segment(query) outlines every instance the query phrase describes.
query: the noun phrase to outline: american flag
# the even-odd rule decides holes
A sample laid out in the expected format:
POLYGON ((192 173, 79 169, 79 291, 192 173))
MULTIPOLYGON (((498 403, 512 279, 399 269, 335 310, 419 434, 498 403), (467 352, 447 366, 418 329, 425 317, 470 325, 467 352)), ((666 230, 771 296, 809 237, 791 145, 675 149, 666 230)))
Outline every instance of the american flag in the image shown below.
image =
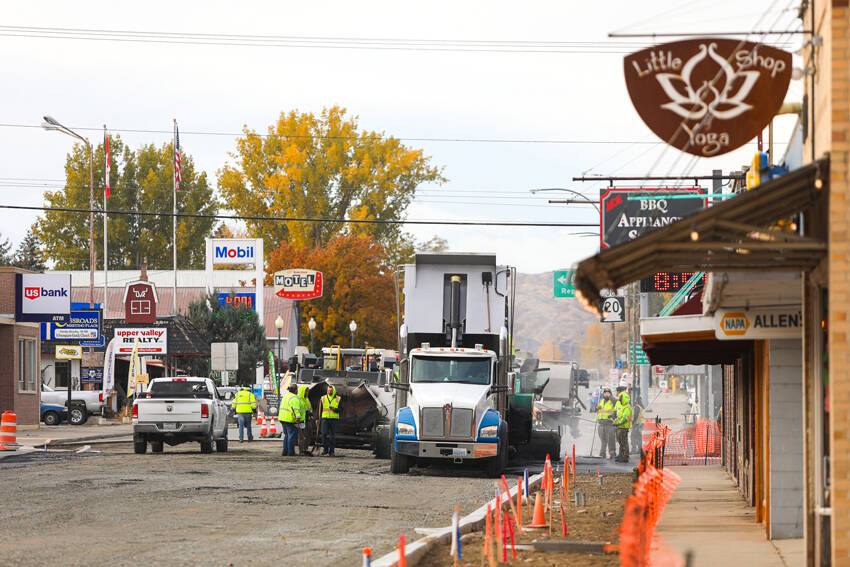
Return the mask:
POLYGON ((104 128, 105 161, 105 195, 107 198, 110 197, 110 185, 111 165, 110 161, 109 138, 104 128))
POLYGON ((175 124, 174 162, 174 186, 175 192, 179 189, 179 185, 181 181, 181 159, 179 137, 179 133, 176 121, 175 124))

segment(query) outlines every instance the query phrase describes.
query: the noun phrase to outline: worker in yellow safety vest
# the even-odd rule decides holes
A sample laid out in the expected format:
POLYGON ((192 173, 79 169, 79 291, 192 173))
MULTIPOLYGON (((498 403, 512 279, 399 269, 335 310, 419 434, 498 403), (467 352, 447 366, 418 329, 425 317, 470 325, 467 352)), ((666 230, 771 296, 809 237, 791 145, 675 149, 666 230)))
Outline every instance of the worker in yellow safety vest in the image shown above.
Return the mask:
POLYGON ((311 430, 306 427, 308 418, 312 416, 312 408, 308 396, 309 386, 303 384, 298 386, 298 392, 297 396, 300 404, 300 417, 301 421, 298 425, 299 431, 297 444, 299 448, 299 454, 310 456, 313 454, 309 451, 310 441, 310 437, 309 433, 311 430))
POLYGON ((629 431, 631 427, 632 419, 632 410, 630 397, 623 387, 623 391, 619 392, 618 399, 615 409, 614 425, 617 427, 616 433, 619 450, 619 454, 616 460, 618 462, 629 462, 629 431))
POLYGON ((243 386, 237 393, 233 402, 234 410, 237 418, 239 442, 243 442, 243 431, 247 428, 247 436, 249 442, 253 440, 252 430, 251 427, 253 415, 257 408, 256 399, 249 386, 243 386))
POLYGON ((297 395, 297 384, 291 383, 281 399, 278 417, 284 429, 284 435, 282 451, 282 456, 295 456, 295 448, 298 432, 298 424, 301 420, 301 402, 297 395))
POLYGON ((321 427, 323 446, 323 450, 322 455, 328 455, 333 456, 335 449, 335 440, 336 432, 339 420, 339 410, 340 398, 336 393, 335 387, 329 384, 327 392, 321 399, 321 427))
POLYGON ((613 421, 615 404, 610 387, 604 387, 602 393, 602 397, 597 406, 597 414, 596 419, 598 431, 598 435, 601 441, 600 457, 605 458, 607 453, 608 458, 614 459, 616 450, 615 443, 615 434, 613 421))

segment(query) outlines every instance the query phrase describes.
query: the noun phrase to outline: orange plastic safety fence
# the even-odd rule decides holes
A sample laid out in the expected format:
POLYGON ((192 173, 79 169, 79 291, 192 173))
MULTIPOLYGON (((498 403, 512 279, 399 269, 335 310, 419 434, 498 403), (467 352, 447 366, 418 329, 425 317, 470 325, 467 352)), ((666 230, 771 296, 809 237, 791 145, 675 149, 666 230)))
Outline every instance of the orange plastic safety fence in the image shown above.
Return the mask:
POLYGON ((653 423, 653 432, 644 446, 644 454, 638 469, 640 473, 633 487, 633 493, 626 499, 623 520, 619 530, 620 536, 619 547, 620 563, 622 567, 645 567, 649 565, 650 550, 655 529, 673 492, 681 481, 680 477, 672 471, 663 469, 665 446, 670 428, 665 425, 653 423))
POLYGON ((664 459, 665 465, 719 465, 721 461, 721 434, 718 424, 713 421, 700 419, 694 425, 669 435, 667 440, 664 459))

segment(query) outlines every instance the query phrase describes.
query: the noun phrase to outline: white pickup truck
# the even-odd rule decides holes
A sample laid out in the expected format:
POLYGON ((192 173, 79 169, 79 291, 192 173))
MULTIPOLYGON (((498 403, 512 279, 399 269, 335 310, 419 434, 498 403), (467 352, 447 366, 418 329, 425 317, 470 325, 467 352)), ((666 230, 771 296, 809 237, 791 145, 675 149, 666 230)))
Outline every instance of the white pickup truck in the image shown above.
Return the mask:
MULTIPOLYGON (((102 391, 98 390, 72 390, 72 402, 85 402, 86 413, 81 412, 77 407, 72 408, 70 419, 71 424, 76 425, 84 423, 89 415, 100 414, 104 403, 104 396, 102 391)), ((67 405, 68 394, 67 389, 54 389, 43 384, 41 394, 41 402, 47 404, 65 406, 67 405)))
POLYGON ((200 442, 201 453, 212 453, 214 443, 217 452, 226 452, 228 447, 227 430, 227 405, 219 394, 212 379, 200 377, 178 377, 174 378, 158 378, 151 380, 148 391, 135 400, 132 409, 135 454, 145 454, 149 442, 153 453, 162 452, 165 443, 171 446, 191 441, 200 442))

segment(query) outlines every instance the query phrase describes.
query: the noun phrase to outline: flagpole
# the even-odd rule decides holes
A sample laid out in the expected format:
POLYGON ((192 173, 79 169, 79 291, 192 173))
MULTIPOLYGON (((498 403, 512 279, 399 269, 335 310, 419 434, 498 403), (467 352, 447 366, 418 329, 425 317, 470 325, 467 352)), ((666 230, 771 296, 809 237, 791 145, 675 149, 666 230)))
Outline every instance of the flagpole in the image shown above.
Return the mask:
POLYGON ((174 130, 173 157, 172 161, 174 169, 173 179, 174 183, 173 200, 173 228, 172 232, 173 250, 173 308, 172 315, 177 316, 177 227, 176 229, 177 219, 176 215, 177 211, 176 201, 177 202, 176 196, 178 187, 176 165, 177 139, 177 128, 176 119, 174 119, 174 130))
POLYGON ((108 300, 108 249, 107 226, 107 199, 106 188, 110 183, 109 177, 111 173, 111 169, 108 165, 110 160, 106 126, 104 123, 104 138, 105 142, 104 146, 105 156, 105 185, 103 197, 103 208, 104 212, 103 219, 103 262, 104 280, 103 282, 104 294, 102 305, 103 320, 107 318, 108 300))

